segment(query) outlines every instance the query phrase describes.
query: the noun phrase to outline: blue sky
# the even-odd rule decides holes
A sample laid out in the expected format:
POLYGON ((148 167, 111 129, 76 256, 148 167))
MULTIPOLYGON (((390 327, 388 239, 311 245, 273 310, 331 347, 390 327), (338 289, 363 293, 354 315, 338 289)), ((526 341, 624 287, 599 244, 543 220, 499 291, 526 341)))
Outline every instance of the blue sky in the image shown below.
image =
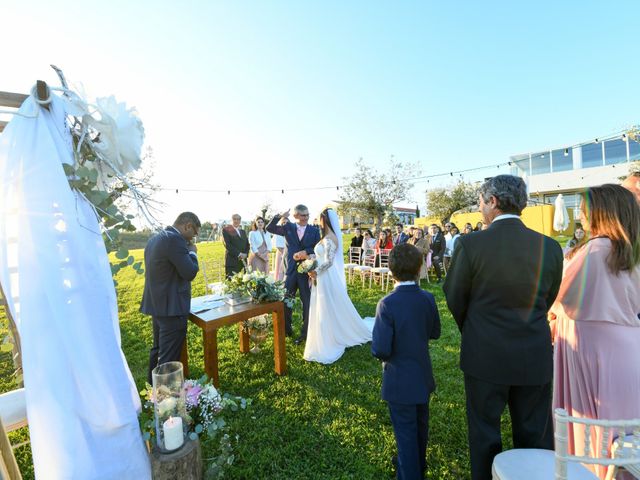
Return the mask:
MULTIPOLYGON (((636 3, 630 2, 436 2, 326 1, 79 2, 39 1, 3 2, 0 22, 9 50, 4 50, 0 66, 0 90, 27 91, 38 77, 57 84, 49 63, 59 65, 73 82, 82 84, 90 97, 111 95, 138 108, 146 129, 146 141, 155 151, 155 181, 163 186, 182 189, 273 189, 340 184, 358 158, 384 171, 391 155, 402 161, 420 163, 423 175, 505 162, 510 154, 570 144, 608 134, 640 122, 639 76, 636 3)), ((328 190, 278 194, 201 194, 173 191, 158 195, 167 204, 162 218, 166 223, 182 210, 193 210, 205 220, 227 219, 234 210, 249 218, 265 200, 281 210, 296 203, 308 203, 313 211, 336 196, 328 190)), ((416 185, 412 198, 423 207, 425 189, 449 180, 416 185)), ((466 179, 478 179, 496 172, 488 169, 466 179)))

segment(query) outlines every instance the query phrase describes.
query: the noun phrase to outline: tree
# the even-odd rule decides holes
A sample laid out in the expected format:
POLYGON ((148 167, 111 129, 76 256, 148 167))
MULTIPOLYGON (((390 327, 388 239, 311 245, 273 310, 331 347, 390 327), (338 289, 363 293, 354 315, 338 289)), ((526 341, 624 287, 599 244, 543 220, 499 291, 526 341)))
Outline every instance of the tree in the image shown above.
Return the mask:
POLYGON ((427 207, 427 211, 429 215, 434 216, 444 222, 448 221, 452 214, 459 210, 476 205, 478 201, 478 193, 479 189, 478 185, 460 180, 457 184, 444 188, 437 188, 428 191, 426 195, 427 207))
POLYGON ((418 166, 410 163, 405 164, 392 158, 388 173, 379 173, 374 168, 366 165, 361 158, 355 163, 356 172, 352 177, 345 177, 345 184, 340 194, 339 212, 344 215, 355 215, 368 218, 373 217, 377 229, 381 228, 386 214, 392 213, 394 203, 407 200, 413 184, 409 179, 416 176, 419 172, 418 166))

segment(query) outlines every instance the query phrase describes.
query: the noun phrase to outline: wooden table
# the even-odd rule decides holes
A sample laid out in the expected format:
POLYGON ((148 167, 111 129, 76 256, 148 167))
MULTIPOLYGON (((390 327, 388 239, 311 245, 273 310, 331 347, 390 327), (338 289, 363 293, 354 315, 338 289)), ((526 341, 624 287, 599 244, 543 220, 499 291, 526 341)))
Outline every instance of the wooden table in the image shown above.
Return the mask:
MULTIPOLYGON (((206 374, 212 379, 215 386, 219 387, 217 332, 219 328, 232 324, 239 323, 240 350, 243 354, 249 352, 250 344, 249 334, 244 330, 241 322, 250 318, 264 314, 272 313, 274 338, 274 354, 275 372, 279 375, 286 375, 286 358, 285 339, 284 304, 279 302, 257 304, 249 303, 236 306, 226 305, 199 313, 190 313, 189 318, 192 322, 202 329, 203 333, 204 363, 206 374)), ((182 351, 181 360, 183 364, 185 377, 189 376, 187 345, 186 338, 182 351)))

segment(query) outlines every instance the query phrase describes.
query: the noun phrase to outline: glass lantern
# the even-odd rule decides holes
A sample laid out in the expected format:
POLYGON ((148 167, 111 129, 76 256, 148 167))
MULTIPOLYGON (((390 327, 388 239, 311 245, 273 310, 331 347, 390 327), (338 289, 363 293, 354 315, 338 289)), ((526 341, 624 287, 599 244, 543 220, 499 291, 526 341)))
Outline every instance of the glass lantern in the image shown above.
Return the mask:
POLYGON ((159 450, 164 453, 177 450, 184 445, 187 428, 186 415, 185 392, 183 388, 184 381, 183 366, 181 362, 166 362, 153 369, 152 374, 155 422, 157 445, 159 450))

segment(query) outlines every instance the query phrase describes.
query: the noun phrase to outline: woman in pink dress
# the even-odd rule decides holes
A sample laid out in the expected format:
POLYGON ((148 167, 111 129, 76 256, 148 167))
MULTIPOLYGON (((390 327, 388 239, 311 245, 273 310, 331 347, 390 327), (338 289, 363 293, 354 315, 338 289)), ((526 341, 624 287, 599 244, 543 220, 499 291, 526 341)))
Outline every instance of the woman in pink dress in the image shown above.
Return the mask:
MULTIPOLYGON (((583 227, 591 233, 591 239, 573 251, 564 266, 563 279, 558 296, 550 311, 552 334, 555 340, 553 408, 565 408, 570 415, 578 417, 618 420, 640 418, 640 288, 640 208, 630 192, 617 185, 604 185, 587 189, 582 196, 580 211, 583 227)), ((583 454, 584 446, 584 428, 574 427, 569 433, 569 448, 571 453, 583 454)), ((591 439, 591 455, 600 456, 599 445, 603 432, 593 427, 591 439)), ((603 479, 607 469, 594 466, 593 471, 603 479)))

